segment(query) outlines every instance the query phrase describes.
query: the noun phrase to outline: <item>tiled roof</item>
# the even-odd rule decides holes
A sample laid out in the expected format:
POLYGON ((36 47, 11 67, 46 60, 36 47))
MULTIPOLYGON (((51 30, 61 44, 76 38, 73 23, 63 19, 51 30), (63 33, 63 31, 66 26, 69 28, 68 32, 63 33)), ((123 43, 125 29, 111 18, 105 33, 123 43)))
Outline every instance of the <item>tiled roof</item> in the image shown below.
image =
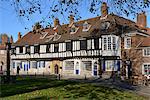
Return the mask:
POLYGON ((59 41, 52 41, 54 40, 46 37, 49 37, 55 34, 55 30, 54 32, 53 27, 49 28, 43 29, 44 32, 48 32, 48 33, 43 39, 39 38, 41 37, 41 35, 40 33, 36 33, 32 32, 32 31, 23 36, 20 40, 13 44, 13 45, 18 46, 28 45, 41 44, 49 43, 64 42, 66 40, 76 40, 87 37, 86 38, 94 36, 98 36, 102 34, 109 34, 113 32, 116 32, 113 34, 121 34, 122 30, 121 32, 118 30, 124 29, 124 33, 125 32, 131 31, 138 30, 140 31, 139 27, 136 24, 136 23, 130 20, 118 16, 113 14, 109 14, 105 20, 103 17, 103 19, 99 16, 100 17, 91 18, 86 20, 82 20, 74 23, 77 27, 79 27, 78 31, 74 34, 70 34, 70 29, 69 24, 60 25, 56 28, 58 28, 58 35, 62 35, 61 36, 58 40, 59 41), (87 21, 91 26, 91 28, 86 32, 84 32, 82 31, 83 27, 83 23, 87 21), (102 24, 104 22, 110 22, 110 27, 106 30, 101 30, 102 24))

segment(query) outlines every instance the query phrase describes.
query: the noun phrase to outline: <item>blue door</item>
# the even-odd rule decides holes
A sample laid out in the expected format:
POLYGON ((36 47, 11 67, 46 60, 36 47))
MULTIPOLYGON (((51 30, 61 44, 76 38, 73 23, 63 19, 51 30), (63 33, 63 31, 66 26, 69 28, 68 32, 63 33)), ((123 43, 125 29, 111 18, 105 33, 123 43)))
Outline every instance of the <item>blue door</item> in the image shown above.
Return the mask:
POLYGON ((97 64, 95 61, 93 68, 93 75, 96 76, 98 75, 98 71, 97 64))

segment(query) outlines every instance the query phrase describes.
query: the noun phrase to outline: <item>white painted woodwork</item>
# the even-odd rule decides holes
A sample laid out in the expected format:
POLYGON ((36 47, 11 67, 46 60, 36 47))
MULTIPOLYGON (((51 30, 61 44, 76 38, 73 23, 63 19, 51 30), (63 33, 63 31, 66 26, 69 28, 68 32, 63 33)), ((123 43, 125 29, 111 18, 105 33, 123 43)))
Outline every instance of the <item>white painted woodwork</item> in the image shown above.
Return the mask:
POLYGON ((40 45, 40 53, 46 53, 46 45, 40 45))
POLYGON ((31 53, 34 53, 34 46, 31 46, 31 53))

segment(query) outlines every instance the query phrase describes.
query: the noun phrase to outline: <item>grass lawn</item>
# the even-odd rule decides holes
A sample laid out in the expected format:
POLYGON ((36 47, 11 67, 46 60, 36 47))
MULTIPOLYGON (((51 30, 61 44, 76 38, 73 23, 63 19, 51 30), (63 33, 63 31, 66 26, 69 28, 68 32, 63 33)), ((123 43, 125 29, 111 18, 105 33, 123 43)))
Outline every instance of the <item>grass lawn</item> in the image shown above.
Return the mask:
POLYGON ((92 84, 86 83, 80 83, 63 80, 57 81, 59 80, 41 79, 31 79, 29 78, 21 79, 22 78, 18 79, 17 80, 15 84, 5 84, 1 85, 1 96, 2 96, 1 100, 62 100, 67 99, 72 100, 76 99, 81 100, 146 100, 146 98, 137 95, 131 92, 123 91, 112 88, 105 87, 101 86, 97 86, 92 84))

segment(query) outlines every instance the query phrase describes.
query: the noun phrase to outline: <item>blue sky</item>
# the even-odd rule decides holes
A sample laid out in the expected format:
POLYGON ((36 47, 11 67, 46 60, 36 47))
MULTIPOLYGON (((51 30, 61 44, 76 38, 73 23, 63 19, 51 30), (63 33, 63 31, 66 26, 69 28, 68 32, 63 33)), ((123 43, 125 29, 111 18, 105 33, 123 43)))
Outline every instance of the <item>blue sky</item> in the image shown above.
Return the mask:
MULTIPOLYGON (((41 15, 36 14, 30 17, 31 20, 27 21, 26 19, 22 19, 19 17, 18 17, 16 13, 13 9, 13 7, 8 4, 1 4, 0 7, 0 34, 5 33, 9 35, 10 36, 11 34, 16 42, 17 38, 18 32, 21 32, 22 35, 26 34, 28 31, 32 30, 32 25, 34 25, 34 23, 40 21, 43 17, 44 16, 46 15, 46 12, 43 11, 43 14, 41 15), (29 29, 25 29, 26 26, 29 29)), ((80 13, 81 13, 82 19, 85 19, 95 17, 96 15, 88 13, 86 9, 85 11, 82 7, 81 9, 82 9, 80 13)), ((68 18, 64 18, 65 16, 62 18, 63 17, 59 17, 61 23, 68 23, 68 18)), ((147 24, 149 28, 150 26, 150 12, 146 12, 147 14, 147 24)), ((122 16, 125 17, 129 19, 133 20, 131 17, 122 16)), ((56 15, 59 16, 59 15, 60 14, 56 15)), ((134 21, 135 20, 137 19, 134 19, 134 21)), ((149 11, 148 9, 147 11, 149 11)))

